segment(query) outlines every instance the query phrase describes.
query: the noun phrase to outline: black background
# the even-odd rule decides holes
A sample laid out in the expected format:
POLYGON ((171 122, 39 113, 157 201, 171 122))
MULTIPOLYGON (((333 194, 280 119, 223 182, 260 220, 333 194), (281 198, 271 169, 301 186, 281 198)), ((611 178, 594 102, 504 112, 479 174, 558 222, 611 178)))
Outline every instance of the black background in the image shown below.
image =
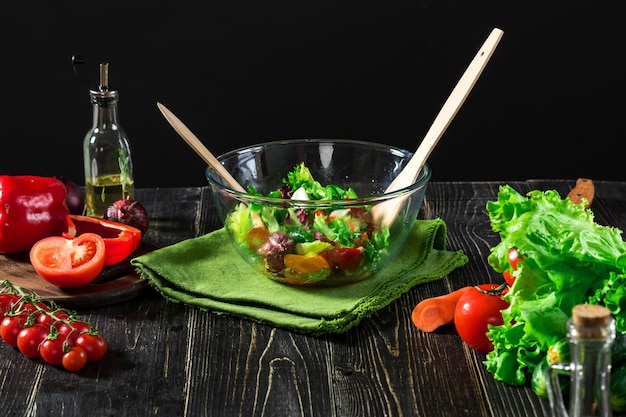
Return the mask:
POLYGON ((11 2, 2 6, 0 30, 2 96, 0 174, 65 175, 83 185, 82 142, 92 120, 87 86, 72 72, 71 55, 83 54, 88 62, 81 69, 83 78, 97 84, 97 66, 102 61, 110 62, 110 83, 120 91, 120 121, 131 140, 137 187, 205 185, 203 161, 177 136, 156 108, 157 100, 170 108, 216 155, 236 147, 271 140, 295 138, 345 138, 375 141, 414 150, 474 55, 494 27, 504 30, 504 36, 477 84, 429 159, 435 180, 523 180, 531 178, 579 178, 625 180, 620 142, 623 137, 626 28, 620 0, 568 1, 358 1, 236 0, 222 1, 35 1, 11 2))

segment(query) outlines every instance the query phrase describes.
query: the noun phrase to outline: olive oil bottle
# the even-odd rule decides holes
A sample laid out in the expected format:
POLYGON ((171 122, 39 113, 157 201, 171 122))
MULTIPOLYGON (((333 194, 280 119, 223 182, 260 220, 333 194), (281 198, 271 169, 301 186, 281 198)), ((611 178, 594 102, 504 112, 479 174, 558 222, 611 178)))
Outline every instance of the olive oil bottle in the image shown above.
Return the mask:
POLYGON ((101 63, 100 68, 100 79, 99 86, 90 90, 90 95, 93 111, 93 125, 84 138, 83 148, 85 179, 85 214, 90 216, 103 217, 108 206, 117 200, 134 198, 133 166, 129 141, 125 132, 118 121, 118 91, 109 87, 108 78, 108 63, 101 63))

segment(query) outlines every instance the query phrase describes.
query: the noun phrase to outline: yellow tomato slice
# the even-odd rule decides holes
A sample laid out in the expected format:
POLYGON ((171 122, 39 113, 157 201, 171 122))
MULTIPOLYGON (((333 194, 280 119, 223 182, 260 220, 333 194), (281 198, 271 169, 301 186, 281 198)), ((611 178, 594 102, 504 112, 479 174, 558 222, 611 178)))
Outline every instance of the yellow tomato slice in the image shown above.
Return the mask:
POLYGON ((325 258, 318 255, 312 256, 293 254, 286 254, 284 258, 284 264, 286 268, 283 272, 287 282, 296 284, 311 283, 320 281, 328 277, 332 272, 329 264, 325 258))

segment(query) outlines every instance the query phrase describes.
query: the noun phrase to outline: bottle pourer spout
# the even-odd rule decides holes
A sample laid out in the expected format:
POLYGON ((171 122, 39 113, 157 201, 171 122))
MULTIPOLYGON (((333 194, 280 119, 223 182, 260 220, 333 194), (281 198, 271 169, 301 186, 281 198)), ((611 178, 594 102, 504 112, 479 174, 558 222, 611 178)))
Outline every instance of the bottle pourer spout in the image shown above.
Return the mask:
POLYGON ((107 63, 101 63, 100 66, 100 86, 99 84, 100 91, 105 91, 109 90, 108 77, 108 70, 109 64, 107 63))

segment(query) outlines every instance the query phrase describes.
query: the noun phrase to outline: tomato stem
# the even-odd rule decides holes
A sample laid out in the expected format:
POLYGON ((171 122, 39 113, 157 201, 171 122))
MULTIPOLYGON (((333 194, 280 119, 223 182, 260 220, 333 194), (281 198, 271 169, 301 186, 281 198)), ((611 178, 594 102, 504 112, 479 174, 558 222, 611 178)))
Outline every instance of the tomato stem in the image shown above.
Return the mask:
POLYGON ((492 288, 488 289, 484 289, 478 286, 474 286, 480 293, 496 296, 501 296, 506 290, 508 286, 506 282, 499 285, 495 284, 493 284, 492 288))
MULTIPOLYGON (((17 295, 21 298, 10 309, 10 311, 5 312, 5 316, 17 316, 21 314, 25 311, 25 304, 34 305, 34 310, 31 309, 24 327, 29 327, 33 325, 35 319, 38 314, 44 314, 52 318, 53 322, 50 325, 50 336, 57 337, 59 333, 56 327, 59 323, 69 326, 70 330, 65 336, 67 341, 69 337, 72 333, 80 334, 83 333, 72 324, 81 320, 80 316, 74 311, 60 307, 53 300, 47 299, 37 296, 35 292, 13 284, 7 280, 0 281, 0 293, 5 293, 17 295), (58 313, 63 313, 68 317, 59 316, 58 313), (41 307, 42 302, 49 308, 41 307)), ((88 333, 94 335, 99 333, 90 325, 88 333)))

